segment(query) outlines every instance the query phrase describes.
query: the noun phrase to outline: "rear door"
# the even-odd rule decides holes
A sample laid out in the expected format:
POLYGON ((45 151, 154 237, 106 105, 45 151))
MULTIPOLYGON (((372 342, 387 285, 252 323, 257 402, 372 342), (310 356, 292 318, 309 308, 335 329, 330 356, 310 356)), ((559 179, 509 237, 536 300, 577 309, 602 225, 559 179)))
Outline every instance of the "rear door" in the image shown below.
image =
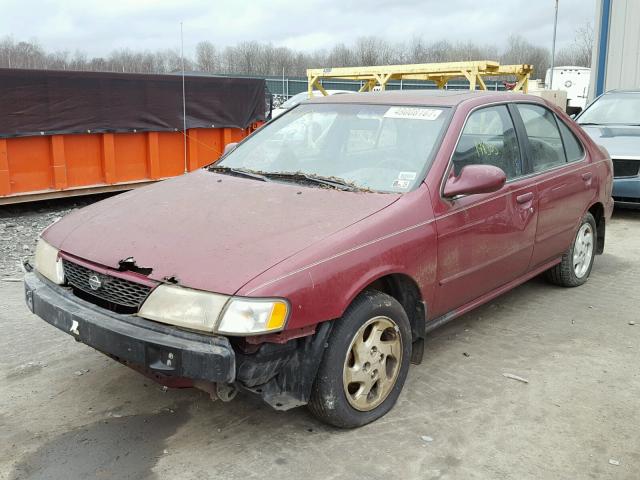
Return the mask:
POLYGON ((530 171, 536 184, 539 197, 538 223, 535 238, 535 246, 531 263, 532 269, 561 255, 571 244, 575 231, 592 195, 593 172, 590 164, 586 161, 584 148, 570 130, 552 111, 541 105, 530 103, 517 103, 516 108, 522 121, 530 171))
POLYGON ((438 241, 438 269, 435 307, 432 311, 434 316, 443 315, 495 289, 524 274, 527 269, 532 255, 535 232, 537 209, 537 192, 530 179, 525 178, 521 152, 522 148, 517 138, 512 118, 506 104, 478 108, 470 114, 463 129, 445 177, 457 176, 463 167, 474 164, 488 164, 501 168, 507 174, 507 183, 497 192, 446 199, 440 195, 434 200, 438 241))

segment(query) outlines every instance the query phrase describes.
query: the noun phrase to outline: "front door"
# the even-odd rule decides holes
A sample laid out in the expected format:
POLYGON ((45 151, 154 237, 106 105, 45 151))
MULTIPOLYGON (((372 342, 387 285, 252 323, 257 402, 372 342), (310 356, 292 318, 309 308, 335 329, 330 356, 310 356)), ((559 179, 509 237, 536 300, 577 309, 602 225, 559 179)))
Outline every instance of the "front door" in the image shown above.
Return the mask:
POLYGON ((507 174, 507 183, 497 192, 446 199, 441 196, 434 202, 438 240, 438 269, 435 307, 432 311, 433 316, 440 316, 468 303, 522 275, 527 271, 533 250, 537 216, 537 191, 529 178, 525 178, 520 144, 516 135, 512 118, 505 104, 477 109, 472 112, 467 120, 452 159, 448 175, 457 175, 464 166, 474 164, 488 164, 501 168, 507 174))

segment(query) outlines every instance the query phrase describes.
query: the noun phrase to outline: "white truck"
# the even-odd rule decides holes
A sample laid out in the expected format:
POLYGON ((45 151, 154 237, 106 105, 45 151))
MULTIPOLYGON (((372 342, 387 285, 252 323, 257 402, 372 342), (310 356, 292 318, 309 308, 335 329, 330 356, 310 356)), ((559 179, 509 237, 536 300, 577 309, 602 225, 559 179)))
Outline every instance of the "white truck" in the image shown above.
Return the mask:
POLYGON ((570 115, 578 113, 586 107, 590 81, 591 69, 587 67, 573 66, 560 66, 553 69, 553 80, 551 80, 551 69, 547 70, 545 78, 545 88, 552 90, 562 90, 567 92, 567 105, 566 110, 570 115))

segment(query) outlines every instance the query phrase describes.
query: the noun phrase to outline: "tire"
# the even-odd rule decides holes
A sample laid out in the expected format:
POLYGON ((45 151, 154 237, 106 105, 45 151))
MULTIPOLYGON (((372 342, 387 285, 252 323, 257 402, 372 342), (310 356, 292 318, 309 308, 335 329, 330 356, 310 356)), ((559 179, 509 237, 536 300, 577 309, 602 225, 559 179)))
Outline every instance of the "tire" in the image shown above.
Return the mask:
POLYGON ((582 285, 587 281, 591 271, 597 249, 597 233, 595 220, 591 213, 586 213, 581 222, 575 237, 569 249, 563 254, 561 262, 546 272, 546 277, 550 282, 563 287, 574 287, 582 285))
POLYGON ((325 423, 341 428, 353 428, 367 424, 383 416, 390 411, 396 402, 405 382, 411 358, 411 327, 406 313, 400 303, 390 296, 378 291, 373 290, 364 292, 356 298, 333 328, 313 386, 308 407, 312 414, 325 423))

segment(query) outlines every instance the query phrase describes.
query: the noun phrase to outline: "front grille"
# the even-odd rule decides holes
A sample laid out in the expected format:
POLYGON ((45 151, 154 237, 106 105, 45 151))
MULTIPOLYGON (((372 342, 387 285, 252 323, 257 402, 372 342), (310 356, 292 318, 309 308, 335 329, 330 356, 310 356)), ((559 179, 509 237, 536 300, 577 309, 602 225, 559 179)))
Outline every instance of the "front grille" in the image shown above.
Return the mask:
POLYGON ((640 171, 640 160, 629 160, 613 159, 613 165, 614 177, 630 177, 637 176, 640 171))
POLYGON ((152 288, 142 284, 100 273, 70 261, 63 259, 65 277, 69 285, 73 287, 75 293, 88 301, 121 313, 135 313, 149 294, 152 288))

